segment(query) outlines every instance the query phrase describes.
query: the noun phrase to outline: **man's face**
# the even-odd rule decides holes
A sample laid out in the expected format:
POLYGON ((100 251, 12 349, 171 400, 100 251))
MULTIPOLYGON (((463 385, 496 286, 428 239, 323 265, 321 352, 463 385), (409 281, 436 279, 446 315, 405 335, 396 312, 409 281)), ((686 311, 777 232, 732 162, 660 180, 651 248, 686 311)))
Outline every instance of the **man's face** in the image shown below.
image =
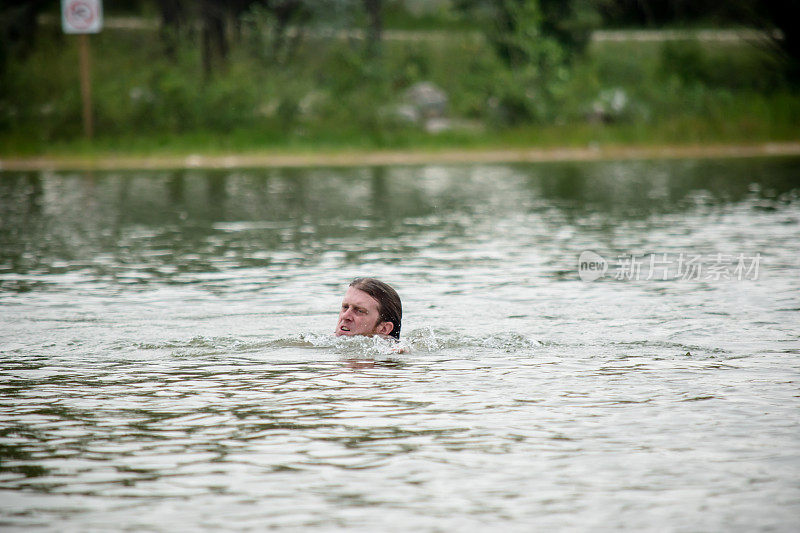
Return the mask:
POLYGON ((336 336, 349 336, 362 335, 371 336, 377 334, 388 334, 391 330, 391 322, 380 323, 378 307, 378 302, 364 291, 349 286, 343 300, 335 333, 336 336))

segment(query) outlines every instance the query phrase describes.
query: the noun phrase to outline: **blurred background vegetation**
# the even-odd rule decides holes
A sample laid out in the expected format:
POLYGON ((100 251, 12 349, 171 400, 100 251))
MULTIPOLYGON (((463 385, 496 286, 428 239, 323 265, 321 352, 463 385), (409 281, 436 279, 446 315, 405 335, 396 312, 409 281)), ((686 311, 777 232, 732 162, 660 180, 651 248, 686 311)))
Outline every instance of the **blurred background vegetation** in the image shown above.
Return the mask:
POLYGON ((798 139, 800 120, 800 34, 796 1, 622 0, 105 0, 105 30, 91 38, 96 139, 91 143, 83 141, 76 36, 62 34, 57 0, 5 0, 0 7, 0 154, 106 150, 128 153, 206 151, 293 150, 495 146, 584 146, 588 144, 741 142, 798 139))

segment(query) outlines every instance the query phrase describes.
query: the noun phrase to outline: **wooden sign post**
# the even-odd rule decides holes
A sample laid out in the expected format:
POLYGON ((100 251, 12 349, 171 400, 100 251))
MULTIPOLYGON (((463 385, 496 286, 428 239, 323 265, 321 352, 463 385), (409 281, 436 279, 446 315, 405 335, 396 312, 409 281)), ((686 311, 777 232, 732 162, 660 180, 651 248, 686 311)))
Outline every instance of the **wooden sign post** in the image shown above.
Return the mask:
POLYGON ((92 109, 92 98, 90 52, 88 33, 99 33, 102 28, 102 0, 62 0, 61 4, 62 10, 62 27, 64 32, 68 34, 79 34, 79 61, 82 108, 84 131, 87 138, 91 139, 94 133, 92 109))

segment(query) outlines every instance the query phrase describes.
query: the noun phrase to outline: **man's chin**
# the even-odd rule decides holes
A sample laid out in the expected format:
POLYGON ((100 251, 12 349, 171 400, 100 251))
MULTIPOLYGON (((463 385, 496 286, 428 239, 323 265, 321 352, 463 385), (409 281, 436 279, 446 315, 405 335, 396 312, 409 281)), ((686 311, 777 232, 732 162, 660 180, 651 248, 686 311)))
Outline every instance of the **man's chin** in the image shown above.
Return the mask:
POLYGON ((337 329, 335 332, 335 336, 363 336, 372 337, 376 332, 353 332, 355 331, 337 329))

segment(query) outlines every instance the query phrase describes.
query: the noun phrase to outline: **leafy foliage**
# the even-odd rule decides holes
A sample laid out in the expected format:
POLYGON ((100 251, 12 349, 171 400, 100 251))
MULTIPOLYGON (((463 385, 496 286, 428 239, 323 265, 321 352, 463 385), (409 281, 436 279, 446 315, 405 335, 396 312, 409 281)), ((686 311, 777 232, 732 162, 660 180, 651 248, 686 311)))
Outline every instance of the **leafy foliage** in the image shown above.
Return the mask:
MULTIPOLYGON (((662 43, 586 43, 585 37, 595 18, 584 0, 563 2, 507 0, 458 0, 472 27, 482 29, 481 35, 461 29, 430 33, 411 33, 384 42, 379 52, 364 45, 368 18, 360 0, 284 0, 249 2, 226 3, 239 14, 225 24, 229 48, 223 64, 206 73, 202 31, 178 16, 166 40, 164 30, 106 30, 92 39, 97 140, 173 136, 210 138, 209 145, 336 145, 399 146, 434 138, 396 112, 406 90, 418 82, 431 82, 447 95, 447 109, 454 128, 438 137, 466 142, 481 136, 516 143, 513 132, 534 131, 518 137, 533 143, 558 127, 574 138, 603 140, 612 126, 634 140, 648 136, 648 128, 665 128, 678 139, 717 134, 732 138, 746 131, 758 136, 797 136, 796 118, 799 98, 783 76, 773 56, 745 42, 714 44, 687 41, 662 43), (688 124, 695 129, 682 135, 677 131, 688 124)), ((0 141, 7 146, 24 142, 43 149, 55 142, 80 136, 81 103, 76 68, 76 40, 51 26, 40 31, 27 53, 8 63, 0 92, 0 141)), ((189 3, 191 17, 199 17, 200 3, 189 3)))

